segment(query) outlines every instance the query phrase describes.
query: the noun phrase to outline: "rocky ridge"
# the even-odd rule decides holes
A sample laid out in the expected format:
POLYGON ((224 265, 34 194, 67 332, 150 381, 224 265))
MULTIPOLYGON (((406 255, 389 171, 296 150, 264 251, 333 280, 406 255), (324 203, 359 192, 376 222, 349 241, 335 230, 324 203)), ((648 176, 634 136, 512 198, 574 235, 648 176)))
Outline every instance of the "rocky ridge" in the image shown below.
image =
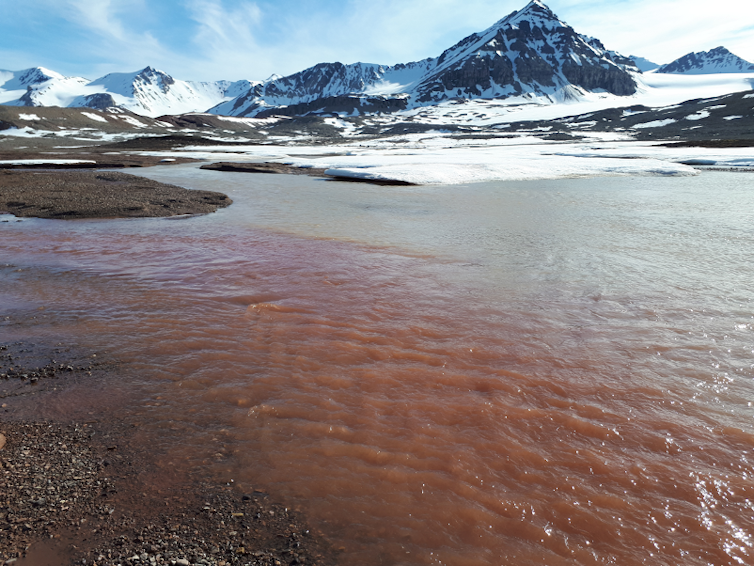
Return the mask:
POLYGON ((754 73, 754 65, 732 53, 724 47, 720 46, 709 51, 690 53, 668 64, 659 67, 656 71, 657 73, 690 74, 733 73, 754 73))

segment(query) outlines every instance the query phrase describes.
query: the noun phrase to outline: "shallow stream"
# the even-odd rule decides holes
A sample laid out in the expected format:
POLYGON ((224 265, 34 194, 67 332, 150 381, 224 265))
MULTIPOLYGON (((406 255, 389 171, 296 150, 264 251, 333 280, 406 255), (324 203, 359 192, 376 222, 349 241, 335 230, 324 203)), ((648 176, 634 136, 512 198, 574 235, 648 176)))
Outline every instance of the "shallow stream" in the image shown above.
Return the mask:
POLYGON ((0 341, 62 338, 123 361, 121 377, 75 391, 58 413, 103 406, 115 417, 134 421, 166 469, 182 467, 215 480, 267 490, 300 509, 343 550, 343 565, 748 564, 754 560, 754 189, 750 174, 705 173, 695 177, 622 177, 415 187, 382 187, 290 176, 211 172, 181 165, 140 171, 158 181, 229 193, 235 204, 215 214, 194 218, 64 222, 31 219, 0 224, 0 315, 8 320, 36 312, 38 325, 0 324, 0 341))

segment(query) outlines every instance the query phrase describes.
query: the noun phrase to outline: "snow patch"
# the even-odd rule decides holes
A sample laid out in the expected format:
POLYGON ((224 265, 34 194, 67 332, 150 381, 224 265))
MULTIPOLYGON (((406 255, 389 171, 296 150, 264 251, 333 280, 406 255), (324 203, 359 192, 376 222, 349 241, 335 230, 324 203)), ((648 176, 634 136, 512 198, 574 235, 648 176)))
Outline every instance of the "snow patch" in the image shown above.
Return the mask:
POLYGON ((144 128, 148 126, 144 123, 130 116, 121 116, 121 119, 129 124, 139 128, 144 128))
POLYGON ((106 123, 108 123, 107 119, 99 115, 87 112, 80 113, 84 116, 89 118, 95 121, 106 123))
POLYGON ((703 110, 697 113, 685 117, 686 121, 687 120, 695 121, 704 119, 709 118, 710 114, 707 110, 703 110))
POLYGON ((37 115, 35 114, 27 114, 21 113, 18 115, 18 119, 28 121, 38 121, 42 119, 37 115))
POLYGON ((662 120, 657 120, 649 122, 634 125, 633 128, 638 129, 650 128, 663 127, 672 124, 678 121, 674 119, 664 119, 662 120))

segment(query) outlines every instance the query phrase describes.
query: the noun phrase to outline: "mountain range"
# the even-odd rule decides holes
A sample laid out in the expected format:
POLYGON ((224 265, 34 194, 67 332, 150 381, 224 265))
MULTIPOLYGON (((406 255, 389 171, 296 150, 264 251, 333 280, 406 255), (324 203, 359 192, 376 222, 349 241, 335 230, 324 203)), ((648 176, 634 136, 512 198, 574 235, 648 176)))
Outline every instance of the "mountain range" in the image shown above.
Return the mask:
POLYGON ((265 117, 273 115, 348 114, 386 113, 432 105, 455 99, 490 99, 533 100, 549 103, 577 101, 594 94, 621 97, 636 94, 642 72, 693 74, 718 73, 754 73, 754 66, 721 47, 705 52, 689 54, 667 65, 659 67, 640 57, 626 57, 607 49, 600 40, 579 34, 539 0, 532 0, 526 7, 505 17, 483 32, 471 34, 435 58, 395 65, 322 63, 286 77, 274 76, 263 82, 239 81, 195 82, 179 80, 151 67, 132 73, 113 73, 92 81, 79 77, 67 77, 41 67, 16 72, 0 70, 0 104, 20 106, 53 106, 104 109, 116 107, 150 117, 200 111, 235 117, 265 117))
POLYGON ((175 79, 167 74, 149 67, 134 73, 113 73, 92 81, 79 77, 66 77, 48 69, 39 67, 16 72, 0 70, 0 103, 17 106, 35 106, 86 107, 100 109, 116 107, 126 109, 135 113, 153 117, 168 114, 177 114, 206 109, 223 101, 235 98, 253 86, 249 81, 192 82, 175 79))

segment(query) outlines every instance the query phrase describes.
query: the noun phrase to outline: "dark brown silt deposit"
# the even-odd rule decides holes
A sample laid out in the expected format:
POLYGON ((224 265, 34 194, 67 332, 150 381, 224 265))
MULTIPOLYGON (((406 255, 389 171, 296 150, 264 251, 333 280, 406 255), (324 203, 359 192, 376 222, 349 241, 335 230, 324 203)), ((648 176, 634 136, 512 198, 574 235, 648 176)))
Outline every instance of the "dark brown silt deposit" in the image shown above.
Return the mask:
POLYGON ((161 217, 192 214, 205 214, 230 205, 232 201, 225 194, 208 191, 194 191, 144 178, 117 172, 77 171, 31 171, 5 170, 0 172, 0 211, 8 212, 19 217, 34 217, 58 219, 145 217, 161 217))

